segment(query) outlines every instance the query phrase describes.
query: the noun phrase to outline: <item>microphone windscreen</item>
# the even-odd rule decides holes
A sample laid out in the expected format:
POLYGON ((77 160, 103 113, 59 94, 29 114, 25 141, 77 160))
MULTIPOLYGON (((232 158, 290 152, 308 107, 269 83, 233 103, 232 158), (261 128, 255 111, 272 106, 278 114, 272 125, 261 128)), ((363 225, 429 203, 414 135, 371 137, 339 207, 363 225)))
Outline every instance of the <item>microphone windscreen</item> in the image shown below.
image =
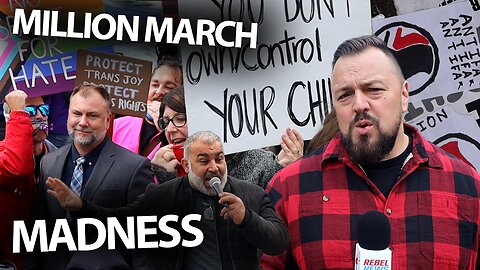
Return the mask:
POLYGON ((358 242, 361 247, 368 250, 382 250, 387 248, 390 244, 390 224, 388 218, 384 214, 377 211, 370 211, 361 216, 359 221, 357 234, 358 238, 358 242))
POLYGON ((221 182, 219 178, 217 177, 212 177, 209 181, 209 185, 216 191, 217 195, 221 193, 222 193, 221 182))

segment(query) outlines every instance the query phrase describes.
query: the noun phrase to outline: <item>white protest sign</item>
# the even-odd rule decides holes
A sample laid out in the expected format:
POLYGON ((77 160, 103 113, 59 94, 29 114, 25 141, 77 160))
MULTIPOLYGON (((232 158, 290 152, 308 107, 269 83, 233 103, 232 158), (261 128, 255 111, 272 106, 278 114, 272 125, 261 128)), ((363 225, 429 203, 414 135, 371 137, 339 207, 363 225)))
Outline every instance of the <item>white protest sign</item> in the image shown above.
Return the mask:
POLYGON ((480 45, 479 34, 477 29, 480 25, 480 11, 474 11, 469 2, 458 2, 446 6, 378 20, 372 22, 374 33, 387 42, 387 44, 393 51, 399 61, 406 78, 409 83, 409 89, 411 100, 422 100, 429 97, 443 95, 459 91, 463 91, 480 87, 480 45))
POLYGON ((408 112, 405 116, 405 120, 422 132, 425 137, 447 151, 462 159, 474 167, 478 171, 480 168, 480 88, 472 90, 452 93, 447 95, 428 98, 423 100, 409 103, 408 112))
POLYGON ((258 23, 257 49, 248 49, 249 41, 240 49, 233 48, 198 46, 182 46, 182 54, 189 134, 201 130, 212 130, 224 140, 225 152, 229 153, 279 144, 281 134, 289 127, 298 129, 306 140, 311 138, 319 129, 326 113, 331 110, 330 74, 333 54, 337 46, 346 39, 360 35, 371 34, 370 4, 368 0, 290 1, 241 0, 237 1, 202 0, 180 0, 179 5, 180 16, 191 20, 208 19, 217 22, 228 20, 243 21, 245 30, 249 30, 252 22, 258 23))

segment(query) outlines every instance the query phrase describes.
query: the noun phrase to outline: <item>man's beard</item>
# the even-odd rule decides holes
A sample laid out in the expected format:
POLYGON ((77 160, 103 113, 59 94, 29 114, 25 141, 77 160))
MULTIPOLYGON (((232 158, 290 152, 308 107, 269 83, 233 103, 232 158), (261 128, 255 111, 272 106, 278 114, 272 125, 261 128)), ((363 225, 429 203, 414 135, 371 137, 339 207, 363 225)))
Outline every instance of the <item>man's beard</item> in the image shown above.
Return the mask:
POLYGON ((341 132, 341 141, 352 161, 366 167, 372 166, 380 163, 380 161, 384 159, 387 154, 391 152, 395 144, 402 119, 401 113, 392 131, 389 132, 381 130, 378 119, 366 113, 356 114, 354 120, 350 123, 347 137, 341 132), (360 135, 359 139, 357 143, 354 142, 352 133, 356 123, 361 120, 368 120, 372 122, 374 127, 378 130, 378 139, 370 141, 370 135, 360 135))
MULTIPOLYGON (((105 136, 106 132, 104 134, 100 133, 96 134, 97 133, 91 133, 91 135, 87 138, 82 138, 75 135, 75 130, 73 129, 69 130, 68 131, 71 138, 72 136, 73 142, 79 145, 86 146, 90 145, 95 142, 99 140, 105 136)), ((89 129, 80 129, 79 131, 87 132, 91 132, 91 130, 89 129)))
POLYGON ((207 173, 203 178, 199 176, 194 173, 191 167, 191 165, 189 162, 189 171, 188 176, 189 182, 192 188, 200 192, 209 196, 215 196, 216 194, 215 190, 212 187, 208 188, 204 185, 204 179, 210 179, 214 177, 218 177, 220 180, 222 189, 225 187, 227 179, 227 170, 223 176, 219 174, 207 173))

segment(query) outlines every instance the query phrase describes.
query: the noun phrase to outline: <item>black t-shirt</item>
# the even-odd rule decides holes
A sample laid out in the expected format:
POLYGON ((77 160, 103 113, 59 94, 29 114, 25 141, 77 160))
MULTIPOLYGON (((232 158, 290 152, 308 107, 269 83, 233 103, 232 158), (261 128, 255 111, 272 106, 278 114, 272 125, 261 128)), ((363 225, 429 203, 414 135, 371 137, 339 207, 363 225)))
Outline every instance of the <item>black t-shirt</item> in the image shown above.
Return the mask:
POLYGON ((42 144, 42 153, 39 155, 35 155, 35 162, 34 173, 35 179, 37 179, 40 173, 40 163, 42 158, 45 154, 45 148, 42 144))
POLYGON ((390 192, 397 181, 399 177, 400 172, 405 160, 412 151, 412 139, 409 135, 409 143, 407 149, 398 156, 394 158, 387 160, 381 161, 378 165, 371 167, 365 167, 364 169, 366 174, 383 194, 387 198, 390 192))
POLYGON ((208 196, 195 190, 193 192, 193 201, 194 208, 192 212, 198 214, 202 215, 202 217, 198 228, 203 232, 204 239, 200 245, 193 248, 184 248, 184 256, 182 262, 182 269, 207 269, 211 270, 222 269, 220 253, 217 237, 216 219, 221 218, 219 209, 218 196, 208 196))

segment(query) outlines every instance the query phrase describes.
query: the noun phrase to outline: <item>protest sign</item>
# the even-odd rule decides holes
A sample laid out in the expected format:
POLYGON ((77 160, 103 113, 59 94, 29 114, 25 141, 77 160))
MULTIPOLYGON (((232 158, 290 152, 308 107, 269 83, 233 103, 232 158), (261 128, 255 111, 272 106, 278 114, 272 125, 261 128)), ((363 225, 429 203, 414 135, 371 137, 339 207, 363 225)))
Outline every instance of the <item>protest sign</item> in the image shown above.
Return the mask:
POLYGON ((472 90, 452 93, 446 95, 427 98, 423 100, 409 103, 408 112, 405 116, 405 120, 410 124, 414 126, 429 140, 468 163, 478 171, 480 168, 480 131, 480 88, 472 90))
MULTIPOLYGON (((101 10, 103 5, 101 0, 88 1, 88 3, 64 2, 60 3, 51 0, 31 1, 23 0, 21 1, 10 1, 6 4, 0 5, 0 46, 3 50, 0 54, 0 86, 1 92, 0 99, 11 90, 18 89, 24 90, 31 97, 40 96, 67 91, 71 91, 74 87, 76 72, 76 50, 80 48, 109 52, 113 51, 111 46, 93 39, 85 39, 73 41, 69 39, 43 36, 12 35, 13 21, 13 15, 16 9, 24 9, 28 11, 34 8, 41 8, 47 10, 56 10, 66 14, 66 10, 70 11, 101 10)), ((60 25, 64 23, 65 15, 58 21, 60 25)))
POLYGON ((146 115, 146 102, 148 94, 149 84, 152 65, 151 62, 147 61, 119 55, 108 54, 83 50, 78 50, 78 56, 76 85, 79 85, 88 82, 99 84, 109 91, 112 99, 112 112, 123 115, 129 115, 143 117, 146 115))
POLYGON ((331 109, 330 73, 333 53, 337 46, 345 39, 364 34, 371 34, 370 2, 365 0, 353 1, 249 1, 243 0, 238 2, 209 0, 179 0, 179 10, 181 17, 193 20, 203 18, 218 21, 228 20, 243 21, 245 28, 252 23, 258 23, 257 49, 250 49, 248 41, 239 49, 219 47, 204 47, 183 46, 181 51, 184 71, 184 82, 186 94, 187 113, 190 133, 200 130, 211 130, 220 135, 225 144, 225 151, 229 153, 279 144, 281 134, 289 127, 299 129, 305 139, 309 139, 318 131, 325 116, 331 109))
POLYGON ((480 12, 474 10, 469 2, 458 2, 439 8, 435 8, 379 20, 374 20, 372 24, 375 34, 384 40, 393 51, 400 63, 403 72, 409 84, 409 92, 412 100, 421 100, 429 97, 443 95, 454 92, 478 88, 480 84, 480 43, 477 29, 480 25, 480 12))

